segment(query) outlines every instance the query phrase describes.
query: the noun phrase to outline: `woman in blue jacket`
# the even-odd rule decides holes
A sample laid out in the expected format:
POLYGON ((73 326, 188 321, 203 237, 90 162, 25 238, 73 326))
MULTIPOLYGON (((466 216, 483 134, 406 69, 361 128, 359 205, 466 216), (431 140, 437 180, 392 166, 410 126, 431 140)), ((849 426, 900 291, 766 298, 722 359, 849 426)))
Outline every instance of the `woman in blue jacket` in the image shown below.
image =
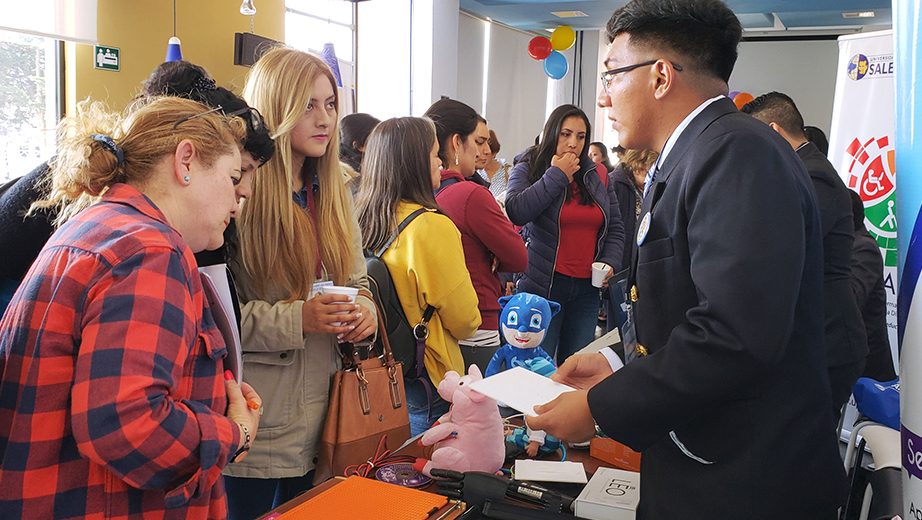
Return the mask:
POLYGON ((510 173, 506 203, 509 218, 514 224, 522 226, 528 252, 528 267, 517 281, 517 291, 536 294, 561 304, 561 309, 550 322, 542 347, 552 356, 557 352, 557 363, 562 364, 566 358, 593 340, 600 300, 599 290, 591 285, 591 263, 602 262, 611 266, 621 266, 624 232, 617 199, 606 172, 588 157, 590 123, 585 113, 575 105, 562 105, 553 111, 545 126, 540 143, 526 152, 510 173))

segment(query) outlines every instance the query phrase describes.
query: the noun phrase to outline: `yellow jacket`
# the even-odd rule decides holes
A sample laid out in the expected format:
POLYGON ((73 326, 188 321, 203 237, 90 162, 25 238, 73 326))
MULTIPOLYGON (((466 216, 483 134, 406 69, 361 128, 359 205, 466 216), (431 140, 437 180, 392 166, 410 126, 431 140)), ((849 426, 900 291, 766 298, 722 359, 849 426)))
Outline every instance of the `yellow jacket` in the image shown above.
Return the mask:
MULTIPOLYGON (((467 270, 459 231, 447 216, 433 212, 418 215, 403 231, 382 257, 390 272, 394 286, 410 325, 418 324, 427 306, 432 305, 436 310, 428 324, 429 332, 424 359, 427 372, 433 384, 437 386, 447 371, 453 370, 463 375, 465 368, 457 340, 470 337, 481 325, 477 296, 467 270)), ((398 222, 422 206, 402 201, 398 209, 398 222)))

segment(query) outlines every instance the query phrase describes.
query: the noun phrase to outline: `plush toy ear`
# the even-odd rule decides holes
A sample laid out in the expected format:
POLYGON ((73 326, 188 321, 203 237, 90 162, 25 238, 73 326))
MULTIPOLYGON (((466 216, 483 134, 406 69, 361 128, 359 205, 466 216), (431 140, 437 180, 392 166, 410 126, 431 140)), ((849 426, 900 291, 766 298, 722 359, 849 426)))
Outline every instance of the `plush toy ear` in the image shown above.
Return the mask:
POLYGON ((498 299, 498 303, 499 303, 501 307, 505 307, 506 303, 512 298, 515 296, 513 295, 506 295, 508 296, 503 296, 498 299))
POLYGON ((471 364, 468 370, 468 375, 475 381, 483 379, 483 375, 479 368, 476 364, 471 364))
POLYGON ((559 311, 561 307, 559 303, 552 301, 548 300, 548 303, 550 307, 551 312, 551 316, 555 315, 559 311))

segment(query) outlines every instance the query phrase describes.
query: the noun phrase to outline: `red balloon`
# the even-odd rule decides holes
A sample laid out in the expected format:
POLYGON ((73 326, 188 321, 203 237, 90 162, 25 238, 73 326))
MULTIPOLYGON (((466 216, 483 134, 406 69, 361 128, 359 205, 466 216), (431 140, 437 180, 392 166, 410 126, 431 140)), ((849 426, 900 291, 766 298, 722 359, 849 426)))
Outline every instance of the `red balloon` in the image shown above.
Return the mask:
POLYGON ((542 36, 537 36, 530 40, 528 47, 528 53, 530 57, 536 60, 542 60, 548 57, 552 51, 552 44, 549 38, 542 36))

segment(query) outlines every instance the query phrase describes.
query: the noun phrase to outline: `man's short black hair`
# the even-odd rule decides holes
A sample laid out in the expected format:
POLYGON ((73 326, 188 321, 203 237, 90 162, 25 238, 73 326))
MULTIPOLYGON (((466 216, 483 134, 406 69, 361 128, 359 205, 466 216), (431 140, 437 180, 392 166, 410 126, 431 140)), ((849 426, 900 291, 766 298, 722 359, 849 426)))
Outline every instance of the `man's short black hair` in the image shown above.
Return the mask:
POLYGON ((804 133, 807 140, 813 143, 824 155, 828 155, 828 140, 823 130, 815 126, 808 126, 810 125, 804 127, 804 133))
MULTIPOLYGON (((666 50, 676 54, 676 59, 683 60, 678 64, 686 69, 702 71, 728 82, 738 55, 737 48, 742 35, 742 27, 734 13, 720 0, 633 0, 612 15, 606 27, 610 43, 621 33, 628 33, 631 44, 656 50, 666 50)), ((651 56, 657 59, 663 56, 651 56)))
POLYGON ((804 138, 804 120, 792 98, 782 93, 773 91, 762 95, 745 104, 740 110, 767 124, 773 122, 780 126, 790 137, 804 138))

